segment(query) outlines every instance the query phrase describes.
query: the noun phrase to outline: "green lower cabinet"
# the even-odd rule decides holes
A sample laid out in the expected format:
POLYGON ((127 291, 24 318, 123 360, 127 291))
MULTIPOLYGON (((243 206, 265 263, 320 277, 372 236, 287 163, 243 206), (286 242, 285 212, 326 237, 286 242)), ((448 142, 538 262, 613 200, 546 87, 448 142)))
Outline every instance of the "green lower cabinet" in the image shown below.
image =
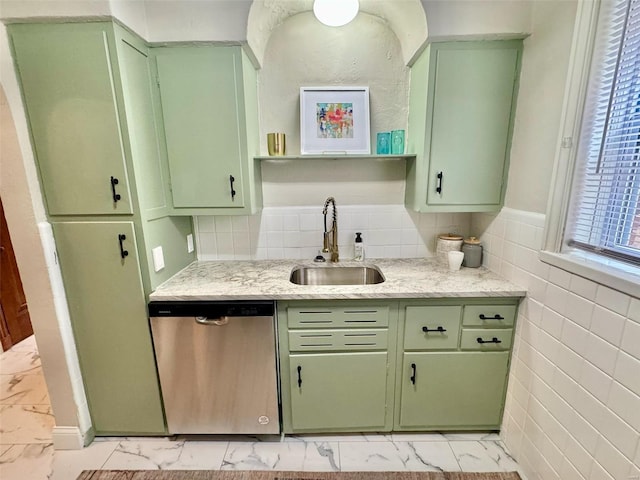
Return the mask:
POLYGON ((408 430, 477 429, 496 429, 500 427, 508 371, 509 351, 499 352, 413 352, 404 354, 402 372, 398 421, 397 429, 408 430))
POLYGON ((59 258, 88 402, 94 429, 98 435, 113 434, 161 434, 166 432, 141 275, 136 246, 136 239, 132 222, 103 222, 61 222, 53 224, 59 258))
POLYGON ((384 429, 387 419, 387 352, 365 352, 361 353, 332 353, 289 355, 289 375, 290 381, 292 425, 294 431, 312 431, 338 429, 355 431, 362 430, 384 429))

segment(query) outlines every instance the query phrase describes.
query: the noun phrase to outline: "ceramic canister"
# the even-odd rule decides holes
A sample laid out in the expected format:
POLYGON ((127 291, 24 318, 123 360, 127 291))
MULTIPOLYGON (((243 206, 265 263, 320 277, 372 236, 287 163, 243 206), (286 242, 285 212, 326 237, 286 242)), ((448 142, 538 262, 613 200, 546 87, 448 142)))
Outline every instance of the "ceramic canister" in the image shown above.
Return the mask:
POLYGON ((462 265, 466 267, 476 268, 482 266, 482 260, 483 248, 480 242, 480 240, 475 237, 470 237, 463 240, 462 251, 464 254, 463 264, 462 265))
POLYGON ((460 251, 463 243, 463 237, 455 234, 450 233, 448 234, 442 234, 438 236, 436 246, 436 256, 441 263, 448 264, 448 251, 460 251))

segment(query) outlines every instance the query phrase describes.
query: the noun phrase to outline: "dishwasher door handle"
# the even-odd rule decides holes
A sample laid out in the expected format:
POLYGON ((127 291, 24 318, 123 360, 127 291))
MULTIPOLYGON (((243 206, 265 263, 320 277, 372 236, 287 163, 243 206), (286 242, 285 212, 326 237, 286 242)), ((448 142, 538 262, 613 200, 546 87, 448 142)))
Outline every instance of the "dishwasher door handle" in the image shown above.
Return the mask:
POLYGON ((195 317, 195 322, 202 325, 213 326, 222 326, 228 324, 229 320, 229 316, 222 316, 222 317, 211 319, 207 317, 195 317))

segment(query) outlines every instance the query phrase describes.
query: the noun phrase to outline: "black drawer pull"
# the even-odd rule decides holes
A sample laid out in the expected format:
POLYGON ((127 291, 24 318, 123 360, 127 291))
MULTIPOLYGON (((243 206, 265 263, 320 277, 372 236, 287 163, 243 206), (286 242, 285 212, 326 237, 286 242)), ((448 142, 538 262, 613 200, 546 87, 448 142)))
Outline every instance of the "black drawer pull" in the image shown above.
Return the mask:
POLYGON ((118 236, 120 251, 121 258, 123 259, 128 256, 129 252, 123 248, 123 242, 126 238, 126 234, 119 234, 118 236))
POLYGON ((411 383, 415 385, 416 381, 416 365, 417 364, 413 363, 411 365, 412 372, 412 376, 410 378, 411 383))
POLYGON ((443 172, 439 172, 436 177, 437 179, 436 193, 441 194, 442 194, 442 188, 443 176, 443 172))
POLYGON ((429 327, 424 326, 422 327, 422 331, 426 333, 431 332, 438 332, 443 333, 448 331, 441 326, 436 327, 438 328, 432 329, 427 328, 429 327))
POLYGON ((234 188, 235 177, 232 175, 229 176, 230 186, 230 194, 233 202, 236 192, 234 188))
POLYGON ((482 320, 504 320, 504 317, 498 314, 496 314, 492 317, 488 317, 483 314, 480 314, 479 317, 482 320))
POLYGON ((297 366, 297 377, 298 388, 301 388, 302 383, 301 372, 302 368, 301 366, 297 366))
POLYGON ((480 344, 493 343, 498 344, 503 342, 496 337, 494 337, 490 340, 485 340, 478 336, 477 341, 480 344))
POLYGON ((115 203, 120 200, 121 200, 121 195, 117 193, 116 192, 116 188, 115 186, 119 184, 119 180, 112 176, 110 178, 112 194, 113 202, 115 203))

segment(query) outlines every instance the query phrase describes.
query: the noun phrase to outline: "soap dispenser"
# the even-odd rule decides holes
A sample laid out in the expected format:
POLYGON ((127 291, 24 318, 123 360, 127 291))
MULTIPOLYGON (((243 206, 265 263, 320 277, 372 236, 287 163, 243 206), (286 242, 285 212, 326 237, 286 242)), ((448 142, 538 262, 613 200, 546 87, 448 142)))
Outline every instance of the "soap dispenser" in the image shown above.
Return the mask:
POLYGON ((363 240, 361 236, 361 232, 356 232, 356 236, 354 244, 354 253, 355 251, 354 260, 357 261, 364 261, 365 256, 363 240))

